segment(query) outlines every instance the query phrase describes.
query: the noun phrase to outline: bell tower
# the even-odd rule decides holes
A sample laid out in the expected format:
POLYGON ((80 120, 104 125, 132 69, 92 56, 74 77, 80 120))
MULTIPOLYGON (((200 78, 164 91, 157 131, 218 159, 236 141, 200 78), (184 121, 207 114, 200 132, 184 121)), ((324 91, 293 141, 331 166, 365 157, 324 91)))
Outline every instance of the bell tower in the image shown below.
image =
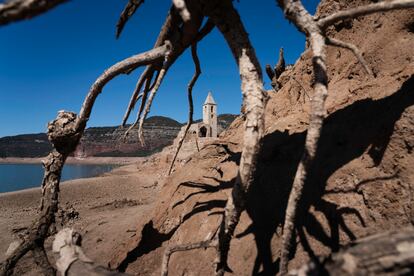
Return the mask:
POLYGON ((203 105, 203 123, 208 126, 209 126, 209 131, 207 131, 207 136, 210 137, 217 137, 217 105, 211 93, 212 92, 209 92, 205 101, 203 105))

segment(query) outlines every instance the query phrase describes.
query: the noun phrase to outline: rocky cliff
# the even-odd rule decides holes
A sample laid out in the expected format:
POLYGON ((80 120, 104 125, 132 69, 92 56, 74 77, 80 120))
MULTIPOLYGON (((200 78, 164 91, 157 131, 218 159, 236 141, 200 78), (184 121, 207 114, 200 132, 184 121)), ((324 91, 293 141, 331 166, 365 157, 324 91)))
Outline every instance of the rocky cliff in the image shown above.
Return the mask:
POLYGON ((161 150, 164 146, 171 144, 175 137, 176 137, 182 126, 179 122, 169 118, 160 116, 154 116, 149 118, 148 118, 144 124, 144 133, 145 143, 143 146, 138 140, 138 129, 135 128, 131 130, 127 137, 125 137, 125 133, 129 126, 124 128, 116 127, 94 127, 86 130, 75 153, 75 157, 102 156, 145 156, 161 150))

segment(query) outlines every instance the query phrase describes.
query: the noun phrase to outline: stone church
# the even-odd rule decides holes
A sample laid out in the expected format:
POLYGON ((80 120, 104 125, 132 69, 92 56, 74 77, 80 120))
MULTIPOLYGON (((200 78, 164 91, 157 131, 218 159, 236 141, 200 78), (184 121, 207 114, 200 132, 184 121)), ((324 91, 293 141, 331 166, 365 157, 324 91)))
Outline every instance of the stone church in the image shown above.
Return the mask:
POLYGON ((191 126, 188 133, 191 134, 188 136, 196 136, 199 138, 214 138, 218 137, 219 130, 217 120, 217 105, 213 97, 211 92, 209 92, 203 105, 203 115, 202 122, 193 124, 191 126))

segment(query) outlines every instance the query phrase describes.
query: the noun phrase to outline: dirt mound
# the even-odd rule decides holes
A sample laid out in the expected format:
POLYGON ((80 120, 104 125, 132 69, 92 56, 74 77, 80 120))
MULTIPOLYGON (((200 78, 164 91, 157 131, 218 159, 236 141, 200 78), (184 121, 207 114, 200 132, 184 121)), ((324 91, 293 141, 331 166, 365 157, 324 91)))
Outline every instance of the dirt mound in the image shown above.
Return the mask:
MULTIPOLYGON (((376 77, 369 77, 351 53, 343 49, 329 48, 327 55, 329 70, 329 95, 327 101, 328 117, 325 122, 313 171, 305 185, 305 198, 300 209, 296 247, 290 269, 318 255, 326 255, 355 238, 409 224, 412 220, 414 171, 412 167, 414 160, 414 68, 412 48, 414 44, 414 10, 377 14, 338 24, 329 30, 330 36, 358 45, 376 77)), ((310 108, 309 101, 313 94, 310 53, 306 50, 292 69, 282 75, 283 87, 278 93, 269 92, 270 97, 266 111, 266 131, 254 184, 249 195, 247 211, 243 213, 229 252, 229 265, 235 275, 272 275, 277 272, 281 233, 288 196, 303 148, 310 108)), ((217 142, 206 146, 186 163, 182 163, 173 175, 165 180, 150 221, 140 221, 135 237, 120 248, 111 262, 111 267, 142 275, 159 275, 162 256, 166 246, 201 241, 215 233, 235 177, 240 156, 243 119, 239 117, 217 142)), ((215 255, 213 249, 201 250, 173 254, 170 263, 170 275, 212 275, 215 255)), ((330 12, 370 1, 323 1, 318 13, 330 12)))

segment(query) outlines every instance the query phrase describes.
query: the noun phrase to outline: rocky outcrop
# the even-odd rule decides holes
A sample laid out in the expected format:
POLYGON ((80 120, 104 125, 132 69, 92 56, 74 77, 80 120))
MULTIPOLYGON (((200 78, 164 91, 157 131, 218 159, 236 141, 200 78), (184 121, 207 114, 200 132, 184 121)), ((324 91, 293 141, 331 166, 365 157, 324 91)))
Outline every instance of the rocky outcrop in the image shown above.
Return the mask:
POLYGON ((126 138, 125 133, 129 126, 123 128, 119 127, 94 127, 86 130, 75 153, 75 157, 102 156, 146 156, 161 150, 164 147, 172 143, 172 142, 177 135, 181 128, 182 124, 170 118, 159 116, 155 116, 147 119, 144 125, 144 132, 145 144, 142 145, 138 140, 138 129, 132 129, 126 138))
POLYGON ((45 133, 41 133, 37 134, 28 134, 13 136, 9 136, 0 138, 0 158, 11 157, 42 157, 47 155, 51 151, 52 147, 45 133))

